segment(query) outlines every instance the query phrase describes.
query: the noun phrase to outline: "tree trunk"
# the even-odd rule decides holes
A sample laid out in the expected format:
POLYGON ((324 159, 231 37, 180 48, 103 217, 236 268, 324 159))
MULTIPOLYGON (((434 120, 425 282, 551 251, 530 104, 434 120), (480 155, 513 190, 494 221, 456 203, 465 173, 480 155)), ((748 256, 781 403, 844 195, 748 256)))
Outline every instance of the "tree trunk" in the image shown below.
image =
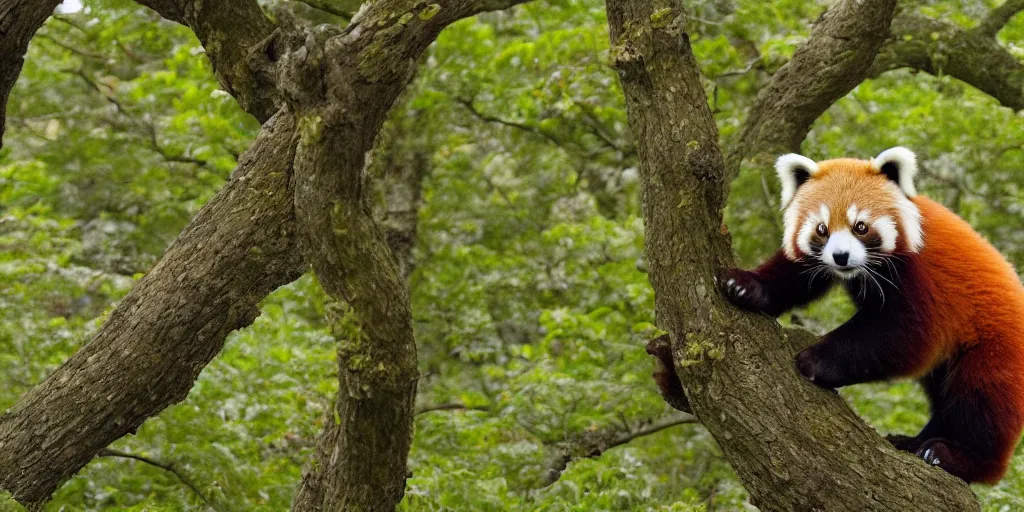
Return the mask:
POLYGON ((339 388, 332 420, 327 423, 292 508, 298 511, 340 510, 393 510, 404 494, 407 453, 412 440, 417 369, 416 351, 409 294, 382 231, 373 218, 362 177, 364 148, 336 151, 353 145, 348 123, 314 129, 300 144, 296 160, 299 188, 296 192, 297 215, 304 230, 304 249, 324 290, 337 301, 343 301, 348 309, 332 321, 332 330, 338 342, 339 388))
POLYGON ((302 234, 302 250, 327 294, 348 308, 331 323, 338 343, 339 387, 332 422, 328 422, 293 503, 293 511, 346 510, 393 510, 404 496, 408 450, 411 445, 418 366, 409 295, 398 260, 388 246, 384 231, 374 219, 365 157, 393 104, 414 75, 421 55, 444 26, 484 8, 502 7, 501 2, 455 0, 431 5, 413 0, 384 0, 373 5, 341 34, 323 33, 305 37, 300 50, 294 48, 280 60, 286 75, 281 87, 289 93, 288 101, 298 114, 301 137, 295 156, 297 218, 302 234))
MULTIPOLYGON (((404 495, 407 453, 412 440, 412 418, 408 417, 415 400, 415 383, 417 379, 415 344, 411 329, 411 316, 397 320, 402 324, 396 341, 386 341, 378 348, 366 343, 366 333, 359 325, 359 318, 350 304, 338 302, 329 318, 338 344, 339 391, 331 411, 324 416, 324 430, 318 439, 316 453, 304 470, 303 480, 293 504, 293 511, 346 510, 392 510, 404 495), (374 374, 365 361, 384 363, 397 379, 374 374), (368 352, 382 349, 393 354, 385 357, 368 352), (397 350, 387 350, 390 342, 397 350)), ((384 232, 384 242, 395 262, 401 289, 408 290, 405 282, 412 270, 412 252, 416 238, 417 218, 423 179, 427 172, 428 155, 408 142, 416 136, 396 128, 405 124, 398 120, 393 127, 391 141, 383 150, 384 190, 387 199, 380 222, 384 232)), ((407 296, 398 296, 405 308, 395 308, 394 313, 406 314, 409 300, 407 296)), ((392 270, 390 263, 382 263, 382 267, 392 270)), ((352 240, 340 240, 347 246, 352 240)), ((350 261, 362 261, 366 258, 357 258, 350 261)))
POLYGON ((719 444, 758 507, 771 511, 816 510, 843 511, 886 510, 978 510, 978 503, 965 483, 904 453, 898 452, 862 422, 838 396, 804 381, 792 367, 793 349, 779 325, 762 316, 744 313, 728 305, 717 292, 713 276, 719 268, 732 266, 732 255, 721 217, 727 173, 718 145, 718 135, 687 35, 683 31, 685 14, 680 5, 649 0, 607 0, 613 60, 624 90, 629 123, 636 137, 643 191, 649 277, 655 290, 657 321, 671 336, 676 367, 691 408, 719 444))

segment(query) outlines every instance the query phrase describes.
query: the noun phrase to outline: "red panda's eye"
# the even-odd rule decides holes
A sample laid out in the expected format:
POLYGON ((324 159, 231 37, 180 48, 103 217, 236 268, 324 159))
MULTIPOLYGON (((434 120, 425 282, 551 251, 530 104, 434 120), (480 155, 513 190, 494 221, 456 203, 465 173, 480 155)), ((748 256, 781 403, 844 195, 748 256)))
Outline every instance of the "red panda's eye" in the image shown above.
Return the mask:
POLYGON ((854 227, 854 232, 859 235, 863 235, 867 233, 868 232, 868 228, 866 224, 862 221, 859 221, 854 227))
POLYGON ((823 223, 819 223, 816 229, 816 231, 818 235, 823 237, 828 236, 828 231, 827 226, 823 223))

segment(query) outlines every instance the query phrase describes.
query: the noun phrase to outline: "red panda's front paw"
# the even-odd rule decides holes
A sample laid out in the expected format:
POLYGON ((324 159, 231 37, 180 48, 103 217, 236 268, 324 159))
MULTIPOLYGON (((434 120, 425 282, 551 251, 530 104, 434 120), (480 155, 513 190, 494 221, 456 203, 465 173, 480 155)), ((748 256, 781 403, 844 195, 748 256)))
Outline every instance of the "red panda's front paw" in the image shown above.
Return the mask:
POLYGON ((755 312, 763 312, 768 306, 768 299, 764 288, 751 272, 733 268, 722 272, 716 277, 719 289, 729 302, 742 309, 755 312))
POLYGON ((800 352, 796 357, 795 364, 798 371, 806 378, 813 383, 822 388, 833 389, 845 385, 844 377, 836 365, 823 356, 821 345, 814 345, 800 352))

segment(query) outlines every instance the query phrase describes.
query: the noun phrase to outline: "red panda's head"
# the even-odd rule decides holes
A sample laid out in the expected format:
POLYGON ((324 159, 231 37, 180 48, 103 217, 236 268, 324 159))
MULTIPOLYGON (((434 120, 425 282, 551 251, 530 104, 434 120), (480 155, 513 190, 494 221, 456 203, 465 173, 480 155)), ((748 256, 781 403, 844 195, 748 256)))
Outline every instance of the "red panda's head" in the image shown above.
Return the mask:
POLYGON ((871 160, 839 159, 816 162, 797 154, 784 155, 777 160, 776 169, 782 184, 782 201, 785 229, 783 247, 789 259, 813 258, 826 265, 836 274, 845 278, 853 277, 863 268, 889 253, 900 252, 918 252, 923 246, 920 212, 911 199, 916 194, 913 179, 916 169, 916 156, 907 148, 897 147, 883 152, 871 160))

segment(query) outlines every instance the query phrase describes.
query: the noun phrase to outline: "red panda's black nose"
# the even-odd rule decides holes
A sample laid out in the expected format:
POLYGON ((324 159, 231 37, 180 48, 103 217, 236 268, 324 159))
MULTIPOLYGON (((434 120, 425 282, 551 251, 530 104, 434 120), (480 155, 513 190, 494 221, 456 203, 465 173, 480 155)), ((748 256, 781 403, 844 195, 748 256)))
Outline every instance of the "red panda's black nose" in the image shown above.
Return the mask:
POLYGON ((844 267, 848 264, 849 252, 833 252, 833 258, 836 264, 836 265, 844 267))

